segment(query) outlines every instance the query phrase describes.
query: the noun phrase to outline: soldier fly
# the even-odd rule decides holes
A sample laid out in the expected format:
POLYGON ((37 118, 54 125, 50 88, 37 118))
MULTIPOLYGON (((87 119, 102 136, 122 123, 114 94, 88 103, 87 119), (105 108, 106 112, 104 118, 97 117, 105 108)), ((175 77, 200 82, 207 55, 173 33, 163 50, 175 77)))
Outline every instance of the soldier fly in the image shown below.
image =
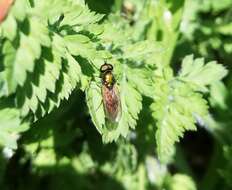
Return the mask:
POLYGON ((107 118, 111 121, 114 122, 118 122, 120 118, 121 112, 121 105, 119 92, 114 75, 113 74, 113 67, 112 65, 105 62, 100 68, 100 76, 102 84, 102 93, 104 109, 106 117, 107 118))

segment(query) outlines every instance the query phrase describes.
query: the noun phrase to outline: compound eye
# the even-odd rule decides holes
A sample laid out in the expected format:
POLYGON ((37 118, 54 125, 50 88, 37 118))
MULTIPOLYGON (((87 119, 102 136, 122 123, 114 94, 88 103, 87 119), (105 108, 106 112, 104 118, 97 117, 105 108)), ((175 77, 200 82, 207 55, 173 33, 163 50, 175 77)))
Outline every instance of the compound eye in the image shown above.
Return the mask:
POLYGON ((108 69, 112 71, 113 70, 113 66, 110 64, 108 64, 108 69))
POLYGON ((102 65, 100 69, 100 72, 111 71, 113 70, 113 66, 110 64, 105 63, 105 64, 102 65))
POLYGON ((108 68, 108 65, 105 64, 101 66, 100 70, 101 72, 105 72, 108 68))

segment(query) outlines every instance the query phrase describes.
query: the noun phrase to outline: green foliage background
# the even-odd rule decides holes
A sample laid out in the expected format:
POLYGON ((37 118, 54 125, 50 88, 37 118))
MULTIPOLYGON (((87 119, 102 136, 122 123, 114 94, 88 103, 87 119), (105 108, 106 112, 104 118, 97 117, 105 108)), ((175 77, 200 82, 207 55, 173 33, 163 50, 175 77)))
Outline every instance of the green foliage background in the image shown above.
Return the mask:
POLYGON ((217 189, 228 190, 232 188, 232 162, 231 97, 231 82, 230 63, 232 59, 232 0, 158 0, 86 0, 15 0, 6 18, 0 25, 0 189, 86 189, 149 190, 153 189, 162 190, 209 190, 217 189), (105 60, 114 66, 114 73, 120 93, 122 113, 119 123, 113 125, 106 120, 102 104, 101 83, 98 70, 105 60))

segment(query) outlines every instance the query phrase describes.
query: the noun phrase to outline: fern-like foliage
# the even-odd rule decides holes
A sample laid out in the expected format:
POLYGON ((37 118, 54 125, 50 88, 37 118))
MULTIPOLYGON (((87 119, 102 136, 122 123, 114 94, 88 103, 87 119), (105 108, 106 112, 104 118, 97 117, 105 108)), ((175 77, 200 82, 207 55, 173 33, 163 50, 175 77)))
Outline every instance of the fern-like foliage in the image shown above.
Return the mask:
POLYGON ((196 130, 195 122, 201 122, 208 113, 208 106, 206 101, 201 94, 202 90, 206 90, 209 85, 225 76, 228 72, 223 67, 213 62, 205 64, 203 59, 197 59, 193 60, 193 56, 187 56, 183 61, 181 70, 177 76, 174 76, 172 70, 169 68, 164 68, 163 70, 157 71, 156 75, 155 84, 156 86, 154 103, 150 106, 153 111, 153 116, 157 121, 157 130, 156 134, 157 150, 158 155, 161 161, 168 162, 174 152, 174 143, 178 141, 180 137, 183 137, 185 130, 196 130), (206 70, 208 74, 203 74, 206 70))
POLYGON ((129 21, 117 15, 110 15, 106 19, 103 15, 92 12, 83 2, 72 0, 43 0, 37 1, 17 0, 12 6, 7 17, 0 25, 1 58, 0 87, 0 99, 9 99, 12 103, 11 108, 5 107, 0 110, 1 121, 8 121, 12 125, 0 126, 0 145, 16 148, 16 138, 12 138, 12 133, 24 131, 29 127, 19 127, 26 122, 34 123, 60 106, 62 100, 69 99, 70 94, 76 89, 80 89, 85 93, 87 106, 92 121, 96 128, 102 136, 104 142, 116 141, 120 137, 128 137, 131 130, 135 130, 142 106, 143 96, 150 97, 153 101, 151 107, 157 127, 156 138, 158 155, 161 161, 166 162, 174 151, 174 143, 180 139, 186 130, 196 130, 195 124, 199 118, 203 118, 208 112, 207 102, 203 97, 202 92, 206 92, 209 85, 219 80, 226 75, 226 70, 220 65, 213 62, 204 64, 202 59, 193 60, 192 56, 186 57, 183 61, 182 68, 178 75, 174 76, 171 68, 159 61, 165 60, 166 54, 163 54, 168 48, 153 40, 141 38, 142 33, 146 32, 147 22, 139 26, 132 27, 129 21), (105 60, 114 66, 114 74, 117 80, 117 87, 120 93, 122 112, 119 122, 115 124, 110 123, 106 120, 102 103, 101 84, 99 77, 99 69, 105 60), (10 122, 10 115, 15 119, 10 122), (12 131, 15 126, 18 130, 12 131), (9 112, 9 117, 4 115, 9 112))
POLYGON ((90 87, 87 91, 87 101, 93 121, 99 132, 102 134, 104 142, 110 142, 118 139, 119 136, 127 137, 131 129, 135 128, 139 113, 142 108, 142 95, 151 96, 152 84, 151 75, 152 77, 152 72, 146 67, 145 63, 148 56, 154 53, 161 51, 160 43, 157 47, 153 44, 150 48, 146 48, 149 42, 145 41, 139 42, 134 42, 131 35, 132 31, 128 24, 117 16, 111 16, 109 21, 104 22, 104 31, 99 37, 104 48, 109 49, 109 53, 111 53, 111 59, 108 61, 113 64, 115 69, 114 73, 117 79, 117 85, 119 89, 122 109, 120 121, 116 124, 107 123, 105 120, 103 105, 101 104, 102 100, 101 90, 96 83, 91 83, 90 87), (126 24, 128 28, 124 29, 122 23, 126 24))
MULTIPOLYGON (((94 54, 96 51, 96 45, 92 43, 87 34, 92 32, 85 26, 90 26, 100 20, 103 16, 90 12, 86 5, 68 1, 37 1, 30 4, 29 1, 19 0, 14 3, 7 17, 0 27, 1 29, 2 49, 3 65, 4 69, 0 72, 1 84, 1 97, 6 97, 14 94, 15 107, 19 110, 21 119, 28 117, 33 121, 50 112, 56 107, 60 105, 61 100, 67 99, 71 93, 77 86, 81 87, 81 79, 84 84, 81 68, 78 62, 73 56, 82 56, 87 59, 95 59, 94 55, 90 55, 89 47, 91 46, 94 54), (75 39, 76 46, 72 49, 70 40, 75 39), (70 12, 69 7, 74 7, 70 12), (72 22, 68 24, 67 20, 72 22), (78 15, 76 10, 79 10, 78 15), (74 19, 72 15, 75 15, 74 19)), ((95 28, 92 27, 94 32, 95 28)))
MULTIPOLYGON (((136 68, 147 55, 151 54, 154 48, 144 49, 148 42, 133 42, 128 33, 122 34, 121 41, 117 38, 124 31, 120 23, 125 23, 122 19, 117 26, 109 22, 97 24, 104 16, 91 12, 86 5, 72 1, 42 1, 30 3, 28 1, 20 0, 12 6, 8 16, 1 26, 3 44, 2 49, 4 69, 1 73, 1 97, 6 97, 13 94, 16 103, 15 105, 20 111, 20 118, 29 118, 32 122, 51 112, 56 107, 60 105, 61 100, 68 98, 72 91, 76 88, 80 88, 86 91, 87 97, 87 102, 91 113, 95 112, 96 116, 92 114, 93 120, 98 130, 102 133, 104 141, 108 142, 117 139, 120 135, 127 136, 130 128, 135 128, 138 114, 141 109, 142 94, 149 91, 150 82, 147 80, 146 71, 142 73, 136 68), (110 59, 115 66, 116 70, 115 74, 119 77, 118 84, 121 96, 121 100, 123 112, 119 125, 110 130, 105 123, 105 118, 102 106, 96 113, 97 99, 97 96, 101 102, 101 90, 98 86, 99 81, 95 80, 94 76, 99 74, 98 69, 105 59, 110 59), (98 93, 93 93, 95 89, 92 84, 96 82, 96 90, 98 87, 98 93), (83 74, 82 69, 86 70, 87 67, 91 69, 83 74), (143 85, 134 80, 140 80, 144 81, 143 85), (134 77, 136 70, 139 77, 134 77), (97 114, 101 109, 101 115, 97 114), (130 65, 126 64, 130 61, 130 65)), ((114 20, 119 19, 119 17, 112 17, 114 20)))

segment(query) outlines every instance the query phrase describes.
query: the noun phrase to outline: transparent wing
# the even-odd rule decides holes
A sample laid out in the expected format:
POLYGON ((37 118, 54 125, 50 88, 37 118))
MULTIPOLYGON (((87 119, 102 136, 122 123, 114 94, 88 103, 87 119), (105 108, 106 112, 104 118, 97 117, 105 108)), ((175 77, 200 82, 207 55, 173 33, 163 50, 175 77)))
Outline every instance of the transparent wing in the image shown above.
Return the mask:
POLYGON ((120 118, 121 114, 121 105, 119 91, 117 85, 115 85, 111 88, 107 88, 107 87, 103 85, 102 87, 102 91, 103 101, 106 118, 113 122, 118 122, 120 118))

